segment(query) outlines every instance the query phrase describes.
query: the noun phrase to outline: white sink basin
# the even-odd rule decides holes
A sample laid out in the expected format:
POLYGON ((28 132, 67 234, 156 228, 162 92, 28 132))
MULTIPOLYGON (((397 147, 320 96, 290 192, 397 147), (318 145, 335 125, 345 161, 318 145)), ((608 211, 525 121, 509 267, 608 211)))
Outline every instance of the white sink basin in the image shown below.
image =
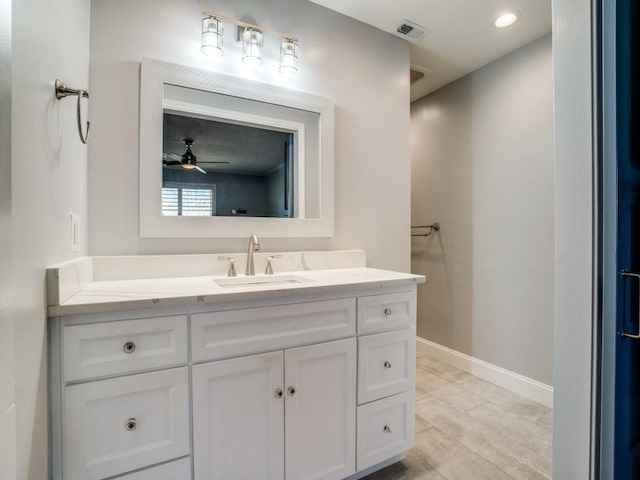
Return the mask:
POLYGON ((313 282, 313 280, 295 275, 272 275, 267 276, 253 276, 233 277, 213 280, 221 287, 229 288, 250 287, 248 288, 275 285, 290 285, 311 282, 313 282))

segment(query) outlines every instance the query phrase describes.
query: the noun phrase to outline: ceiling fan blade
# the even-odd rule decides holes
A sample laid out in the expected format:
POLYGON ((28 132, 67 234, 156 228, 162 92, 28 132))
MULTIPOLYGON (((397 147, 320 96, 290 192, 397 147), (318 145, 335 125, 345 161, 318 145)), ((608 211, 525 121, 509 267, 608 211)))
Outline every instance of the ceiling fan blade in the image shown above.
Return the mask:
POLYGON ((227 164, 232 163, 229 161, 209 161, 211 162, 203 161, 198 162, 201 164, 227 164))
POLYGON ((195 168, 196 169, 200 172, 204 174, 208 173, 207 172, 199 166, 196 165, 195 168))

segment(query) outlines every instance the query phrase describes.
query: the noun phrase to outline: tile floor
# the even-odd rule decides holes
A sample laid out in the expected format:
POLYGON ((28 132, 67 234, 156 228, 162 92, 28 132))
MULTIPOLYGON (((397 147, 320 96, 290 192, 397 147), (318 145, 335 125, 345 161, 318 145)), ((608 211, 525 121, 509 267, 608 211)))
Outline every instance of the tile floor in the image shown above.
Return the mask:
POLYGON ((419 342, 416 375, 416 429, 415 446, 406 456, 404 460, 371 475, 364 480, 534 480, 551 479, 552 422, 552 410, 427 356, 419 342))

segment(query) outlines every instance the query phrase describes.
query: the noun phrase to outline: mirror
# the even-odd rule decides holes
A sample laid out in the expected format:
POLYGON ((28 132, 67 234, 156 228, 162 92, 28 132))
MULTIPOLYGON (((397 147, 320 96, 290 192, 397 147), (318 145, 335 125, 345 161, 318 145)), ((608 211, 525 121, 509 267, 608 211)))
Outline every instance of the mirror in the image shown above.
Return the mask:
POLYGON ((333 235, 333 103, 326 98, 245 79, 150 59, 143 59, 141 67, 140 144, 140 237, 155 238, 234 238, 256 234, 267 237, 327 237, 333 235))

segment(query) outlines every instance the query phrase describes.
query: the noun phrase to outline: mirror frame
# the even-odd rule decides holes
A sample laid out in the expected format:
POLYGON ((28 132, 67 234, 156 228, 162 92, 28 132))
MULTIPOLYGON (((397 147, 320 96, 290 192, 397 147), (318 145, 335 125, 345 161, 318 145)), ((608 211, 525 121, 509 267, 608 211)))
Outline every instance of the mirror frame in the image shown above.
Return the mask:
POLYGON ((333 237, 334 228, 334 102, 328 98, 243 78, 143 57, 141 65, 140 102, 139 211, 140 238, 240 238, 256 234, 263 237, 333 237), (305 158, 305 162, 318 161, 320 165, 319 192, 319 218, 231 217, 174 217, 161 215, 162 162, 163 98, 164 84, 169 84, 227 95, 318 113, 320 130, 318 159, 305 158))

